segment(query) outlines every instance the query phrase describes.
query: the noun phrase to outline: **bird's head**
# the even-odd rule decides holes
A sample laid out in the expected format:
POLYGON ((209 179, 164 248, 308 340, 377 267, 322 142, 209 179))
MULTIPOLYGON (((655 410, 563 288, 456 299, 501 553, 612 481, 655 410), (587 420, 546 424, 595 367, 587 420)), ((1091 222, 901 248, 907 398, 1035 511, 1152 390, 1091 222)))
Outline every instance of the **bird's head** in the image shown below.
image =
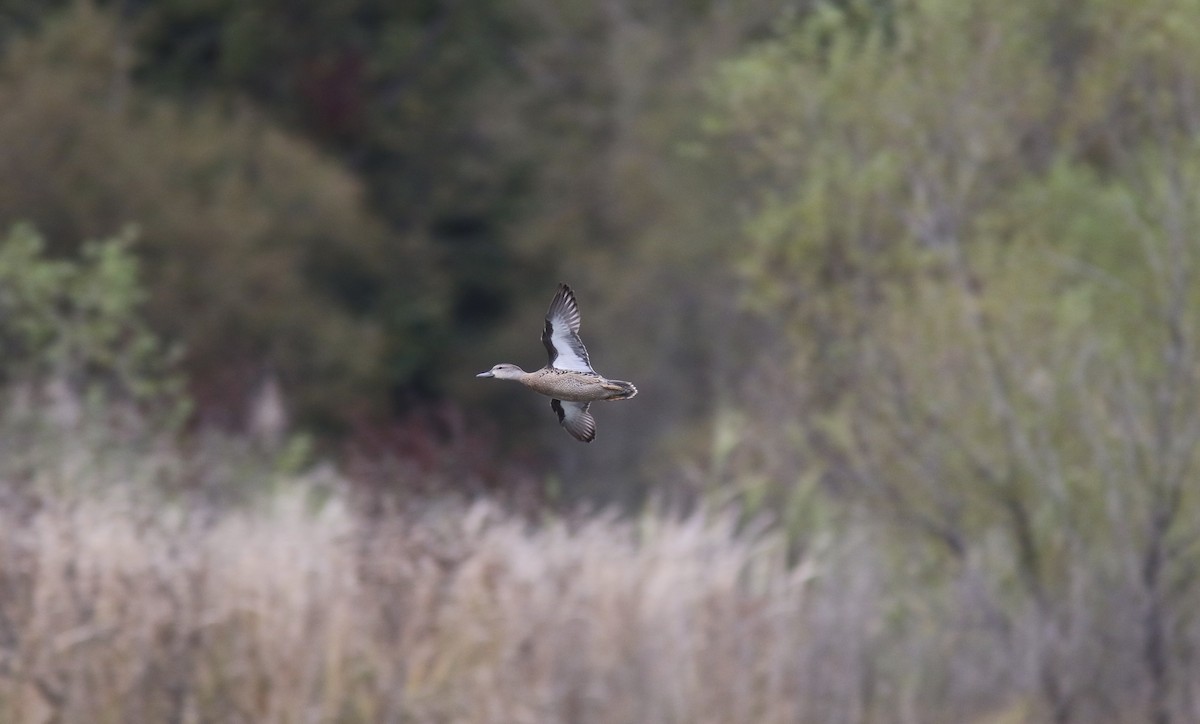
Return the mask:
POLYGON ((478 377, 492 377, 500 379, 515 379, 519 378, 525 373, 519 366, 507 363, 501 363, 496 365, 491 370, 475 375, 478 377))

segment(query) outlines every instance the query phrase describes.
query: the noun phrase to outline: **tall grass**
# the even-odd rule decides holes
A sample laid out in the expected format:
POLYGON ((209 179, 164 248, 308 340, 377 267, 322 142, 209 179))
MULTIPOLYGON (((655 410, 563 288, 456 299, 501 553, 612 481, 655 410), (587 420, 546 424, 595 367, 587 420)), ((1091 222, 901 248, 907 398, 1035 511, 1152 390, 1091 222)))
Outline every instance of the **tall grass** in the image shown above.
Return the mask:
POLYGON ((437 505, 402 518, 365 524, 335 498, 315 509, 299 484, 260 507, 211 515, 175 507, 150 507, 124 495, 41 500, 35 509, 8 507, 0 515, 0 720, 76 722, 549 722, 558 721, 687 722, 794 721, 798 715, 796 662, 806 640, 805 591, 809 568, 786 565, 782 542, 770 534, 739 535, 730 516, 699 513, 684 519, 648 518, 627 523, 605 516, 531 526, 488 502, 437 505))

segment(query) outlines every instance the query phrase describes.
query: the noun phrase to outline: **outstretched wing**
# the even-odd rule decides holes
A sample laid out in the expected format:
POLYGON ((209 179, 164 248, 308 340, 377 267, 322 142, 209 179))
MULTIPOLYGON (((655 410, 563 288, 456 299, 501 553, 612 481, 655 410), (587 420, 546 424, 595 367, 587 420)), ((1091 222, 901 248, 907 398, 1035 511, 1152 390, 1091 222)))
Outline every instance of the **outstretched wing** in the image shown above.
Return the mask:
POLYGON ((564 402, 557 399, 551 399, 551 407, 556 413, 562 426, 575 438, 584 442, 591 442, 595 437, 595 421, 588 411, 590 403, 586 402, 564 402))
POLYGON ((588 354, 579 336, 580 316, 572 290, 565 284, 560 284, 547 313, 544 330, 541 337, 549 355, 549 366, 558 369, 595 374, 590 365, 588 354))

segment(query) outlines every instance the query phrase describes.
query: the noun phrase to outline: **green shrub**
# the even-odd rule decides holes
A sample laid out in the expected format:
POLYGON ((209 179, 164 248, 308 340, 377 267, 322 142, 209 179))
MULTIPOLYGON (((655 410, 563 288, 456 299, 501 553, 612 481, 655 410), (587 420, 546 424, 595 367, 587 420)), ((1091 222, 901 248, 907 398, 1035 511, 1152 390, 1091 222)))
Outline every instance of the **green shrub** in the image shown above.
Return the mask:
POLYGON ((84 243, 77 259, 52 259, 45 254, 45 241, 31 225, 16 225, 0 244, 0 378, 7 385, 22 384, 40 386, 54 381, 95 402, 118 400, 155 405, 167 403, 178 411, 183 402, 182 379, 176 370, 177 350, 172 350, 150 330, 143 317, 147 295, 139 280, 139 265, 130 248, 135 236, 131 230, 114 237, 84 243))

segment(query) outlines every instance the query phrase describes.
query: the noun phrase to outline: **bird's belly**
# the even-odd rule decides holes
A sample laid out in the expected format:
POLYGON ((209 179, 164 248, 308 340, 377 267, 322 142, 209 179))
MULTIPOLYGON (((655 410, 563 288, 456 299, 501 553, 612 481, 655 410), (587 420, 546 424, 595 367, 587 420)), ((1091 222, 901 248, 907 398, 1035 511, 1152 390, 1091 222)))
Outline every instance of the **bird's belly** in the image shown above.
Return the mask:
POLYGON ((603 398, 604 394, 600 384, 604 381, 598 377, 593 380, 581 381, 570 378, 559 378, 547 376, 528 380, 525 384, 536 392, 561 400, 581 402, 592 401, 603 398))

